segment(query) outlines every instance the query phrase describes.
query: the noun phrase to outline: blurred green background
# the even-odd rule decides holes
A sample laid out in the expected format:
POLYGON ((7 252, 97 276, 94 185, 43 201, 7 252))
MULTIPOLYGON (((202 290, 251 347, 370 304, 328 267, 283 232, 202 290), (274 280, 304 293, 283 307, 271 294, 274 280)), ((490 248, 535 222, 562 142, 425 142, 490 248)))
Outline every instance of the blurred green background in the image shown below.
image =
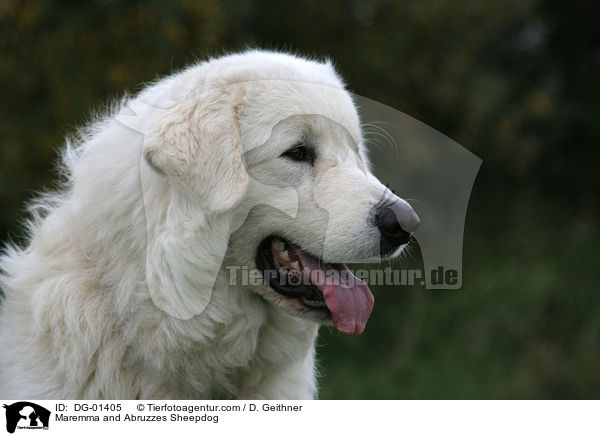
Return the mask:
POLYGON ((600 2, 584 1, 489 0, 317 1, 52 1, 0 0, 0 239, 21 240, 18 220, 23 218, 23 203, 38 190, 52 186, 53 165, 64 136, 86 122, 91 111, 127 90, 136 91, 145 83, 206 56, 252 47, 292 50, 305 55, 330 56, 354 92, 403 111, 451 137, 484 160, 470 200, 465 232, 463 289, 456 291, 428 291, 421 289, 375 289, 377 304, 366 331, 361 337, 346 337, 323 328, 320 342, 321 398, 597 398, 600 390, 600 268, 598 264, 599 158, 600 2))

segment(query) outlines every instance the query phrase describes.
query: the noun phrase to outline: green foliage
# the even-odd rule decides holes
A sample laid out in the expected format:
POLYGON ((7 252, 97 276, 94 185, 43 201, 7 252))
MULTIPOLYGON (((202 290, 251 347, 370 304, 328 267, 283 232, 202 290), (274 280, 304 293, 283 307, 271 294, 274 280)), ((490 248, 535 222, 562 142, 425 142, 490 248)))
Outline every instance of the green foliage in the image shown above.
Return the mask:
POLYGON ((600 241, 597 225, 599 208, 598 147, 600 136, 597 105, 600 100, 600 33, 597 23, 600 4, 579 0, 571 2, 524 0, 491 1, 461 0, 446 2, 437 0, 299 1, 113 1, 3 0, 0 9, 0 239, 20 239, 18 219, 23 217, 22 204, 38 190, 53 183, 52 163, 65 135, 86 122, 91 111, 127 91, 135 92, 142 84, 201 58, 251 46, 295 50, 301 54, 332 58, 352 91, 404 111, 444 133, 480 156, 484 162, 472 195, 465 233, 464 289, 457 291, 424 291, 420 289, 376 289, 376 310, 363 337, 351 338, 322 331, 322 398, 591 398, 598 395, 600 297, 596 290, 599 279, 596 251, 600 241))

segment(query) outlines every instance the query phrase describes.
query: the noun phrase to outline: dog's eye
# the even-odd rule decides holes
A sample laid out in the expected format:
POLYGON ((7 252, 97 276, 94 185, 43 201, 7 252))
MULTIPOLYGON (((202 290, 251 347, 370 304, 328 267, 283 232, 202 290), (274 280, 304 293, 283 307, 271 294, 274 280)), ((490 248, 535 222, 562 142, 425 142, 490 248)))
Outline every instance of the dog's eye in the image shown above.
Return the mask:
POLYGON ((281 155, 298 162, 308 162, 312 164, 314 160, 314 153, 304 145, 297 145, 281 155))

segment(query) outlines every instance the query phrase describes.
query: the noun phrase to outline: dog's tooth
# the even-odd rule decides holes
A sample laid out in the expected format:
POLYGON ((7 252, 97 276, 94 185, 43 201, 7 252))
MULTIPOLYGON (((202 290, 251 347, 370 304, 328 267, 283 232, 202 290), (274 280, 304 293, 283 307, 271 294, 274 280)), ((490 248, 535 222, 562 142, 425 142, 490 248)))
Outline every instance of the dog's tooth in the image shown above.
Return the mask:
POLYGON ((279 254, 280 258, 286 261, 290 260, 289 255, 287 251, 288 250, 281 250, 279 254))
POLYGON ((295 261, 291 263, 291 265, 294 269, 299 270, 300 268, 299 262, 297 261, 295 261))
POLYGON ((272 248, 276 250, 277 251, 283 251, 285 247, 284 242, 279 239, 277 239, 272 241, 272 248))

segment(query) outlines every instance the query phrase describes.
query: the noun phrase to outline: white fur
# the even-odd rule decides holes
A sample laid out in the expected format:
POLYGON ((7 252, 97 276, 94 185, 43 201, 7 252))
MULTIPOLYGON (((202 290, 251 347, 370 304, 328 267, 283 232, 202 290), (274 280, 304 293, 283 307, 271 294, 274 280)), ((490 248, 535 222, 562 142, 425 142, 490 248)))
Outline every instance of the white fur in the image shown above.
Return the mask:
POLYGON ((379 235, 366 225, 368 212, 381 198, 385 189, 368 171, 357 112, 351 98, 330 64, 310 61, 283 54, 253 51, 203 62, 153 84, 82 134, 64 153, 65 188, 38 200, 28 227, 30 241, 26 249, 8 247, 1 259, 3 299, 0 316, 0 398, 56 399, 309 398, 316 397, 315 341, 320 320, 305 314, 295 304, 263 286, 254 288, 230 284, 225 265, 253 265, 258 242, 275 232, 332 262, 370 257, 379 235), (279 157, 308 124, 320 144, 321 157, 312 170, 279 157), (275 201, 280 209, 297 205, 298 214, 293 216, 254 206, 275 201), (285 184, 298 194, 280 196, 285 184))

